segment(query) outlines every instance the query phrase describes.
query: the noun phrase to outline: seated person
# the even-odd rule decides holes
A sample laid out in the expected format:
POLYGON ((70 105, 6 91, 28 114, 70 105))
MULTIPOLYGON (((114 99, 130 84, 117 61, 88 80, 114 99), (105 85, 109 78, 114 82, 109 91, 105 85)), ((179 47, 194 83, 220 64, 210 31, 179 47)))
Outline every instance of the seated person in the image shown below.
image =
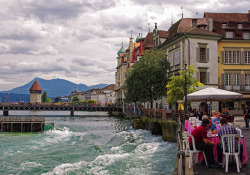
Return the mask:
POLYGON ((216 132, 216 125, 212 123, 212 120, 209 116, 209 127, 207 128, 207 132, 211 131, 213 133, 211 134, 216 134, 217 130, 216 132))
POLYGON ((220 124, 221 113, 219 111, 216 116, 217 117, 213 119, 212 123, 215 124, 220 124))
MULTIPOLYGON (((228 123, 226 119, 224 118, 223 117, 220 121, 221 126, 222 125, 218 130, 218 136, 220 140, 221 143, 218 143, 217 146, 217 150, 218 162, 221 163, 222 163, 222 156, 223 150, 221 138, 223 135, 232 134, 237 134, 237 132, 234 126, 232 125, 228 125, 228 123)), ((242 163, 242 154, 243 146, 244 145, 240 144, 240 157, 242 163)), ((226 152, 228 149, 228 141, 227 139, 224 140, 225 142, 226 147, 225 145, 226 152)), ((236 150, 238 150, 238 144, 235 143, 236 150)), ((235 139, 238 140, 238 138, 235 139)))
MULTIPOLYGON (((209 121, 208 119, 204 119, 203 121, 202 119, 202 125, 194 129, 191 134, 194 138, 195 146, 197 150, 203 150, 205 153, 209 167, 213 168, 217 168, 219 167, 215 164, 213 152, 213 148, 215 144, 215 143, 208 140, 207 136, 206 127, 207 129, 209 125, 209 121)), ((192 141, 191 137, 190 136, 189 141, 190 146, 191 150, 193 148, 192 141)))
POLYGON ((212 117, 216 117, 216 112, 214 111, 212 111, 212 117))

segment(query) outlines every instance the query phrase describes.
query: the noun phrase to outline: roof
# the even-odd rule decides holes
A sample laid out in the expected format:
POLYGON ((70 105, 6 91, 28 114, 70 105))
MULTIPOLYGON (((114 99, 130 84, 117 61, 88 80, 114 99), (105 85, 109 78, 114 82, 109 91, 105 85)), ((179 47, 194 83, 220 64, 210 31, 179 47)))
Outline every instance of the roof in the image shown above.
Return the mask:
POLYGON ((169 39, 175 38, 174 37, 182 34, 185 33, 208 35, 221 36, 217 34, 218 33, 208 31, 206 27, 204 28, 206 29, 202 29, 198 26, 207 26, 208 24, 207 19, 205 18, 182 18, 170 27, 168 31, 169 31, 169 39), (194 28, 192 22, 194 19, 198 20, 197 21, 197 26, 195 27, 194 28))
POLYGON ((115 84, 111 84, 107 86, 103 88, 101 89, 103 90, 115 90, 115 84))
POLYGON ((143 50, 144 52, 146 49, 147 48, 152 48, 153 46, 153 34, 154 33, 151 32, 147 33, 147 34, 142 44, 143 50))
POLYGON ((168 37, 169 33, 169 31, 165 31, 159 30, 158 33, 159 31, 159 36, 160 38, 164 38, 168 37))
POLYGON ((120 49, 117 53, 118 56, 120 53, 126 53, 126 52, 123 46, 123 42, 122 45, 122 47, 120 49))
POLYGON ((231 21, 246 22, 250 22, 250 13, 215 13, 205 12, 204 14, 204 18, 210 18, 217 21, 231 21))
POLYGON ((38 82, 37 81, 36 79, 35 81, 29 90, 30 92, 32 91, 35 92, 33 91, 38 92, 42 92, 42 90, 38 82))

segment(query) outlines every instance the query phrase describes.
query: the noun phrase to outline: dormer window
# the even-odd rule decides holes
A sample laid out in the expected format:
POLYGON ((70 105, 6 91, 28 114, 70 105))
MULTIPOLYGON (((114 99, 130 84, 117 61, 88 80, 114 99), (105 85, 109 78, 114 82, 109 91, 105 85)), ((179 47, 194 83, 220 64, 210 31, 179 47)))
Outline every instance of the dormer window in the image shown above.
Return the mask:
POLYGON ((227 31, 226 34, 226 38, 233 38, 233 32, 231 31, 227 31))
POLYGON ((243 24, 238 24, 238 29, 242 29, 243 28, 243 24))
POLYGON ((225 29, 227 25, 228 24, 224 23, 222 25, 222 29, 225 29))

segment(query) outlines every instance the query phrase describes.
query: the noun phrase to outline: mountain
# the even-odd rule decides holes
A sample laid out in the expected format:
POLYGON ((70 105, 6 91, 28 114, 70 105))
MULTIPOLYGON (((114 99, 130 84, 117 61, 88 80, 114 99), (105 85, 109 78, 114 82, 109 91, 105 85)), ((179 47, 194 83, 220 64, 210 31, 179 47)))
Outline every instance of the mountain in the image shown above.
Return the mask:
POLYGON ((29 94, 29 90, 36 79, 44 92, 46 89, 48 97, 67 96, 77 87, 77 90, 80 91, 86 91, 90 89, 97 88, 102 88, 108 85, 109 84, 99 84, 91 86, 88 86, 84 84, 76 84, 72 82, 63 79, 59 79, 45 80, 37 77, 33 79, 33 80, 26 84, 22 86, 14 88, 14 89, 7 91, 3 92, 6 94, 8 93, 23 94, 29 94))

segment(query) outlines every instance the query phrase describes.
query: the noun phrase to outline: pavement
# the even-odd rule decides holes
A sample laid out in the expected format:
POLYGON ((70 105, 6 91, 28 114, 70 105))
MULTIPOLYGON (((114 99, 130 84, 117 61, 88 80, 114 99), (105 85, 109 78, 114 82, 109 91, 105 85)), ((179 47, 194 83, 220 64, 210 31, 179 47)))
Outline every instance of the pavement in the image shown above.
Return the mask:
MULTIPOLYGON (((209 168, 202 164, 198 163, 199 164, 194 164, 193 169, 194 175, 222 175, 226 174, 235 175, 233 174, 242 175, 250 175, 250 165, 249 161, 240 169, 240 173, 237 172, 237 168, 235 163, 234 163, 230 165, 229 163, 229 166, 228 173, 225 172, 225 168, 219 167, 221 168, 215 169, 209 168)), ((246 147, 248 155, 249 160, 250 158, 250 130, 246 130, 245 126, 245 122, 243 118, 243 116, 236 116, 234 120, 234 125, 239 125, 242 131, 242 133, 245 139, 246 147)))

